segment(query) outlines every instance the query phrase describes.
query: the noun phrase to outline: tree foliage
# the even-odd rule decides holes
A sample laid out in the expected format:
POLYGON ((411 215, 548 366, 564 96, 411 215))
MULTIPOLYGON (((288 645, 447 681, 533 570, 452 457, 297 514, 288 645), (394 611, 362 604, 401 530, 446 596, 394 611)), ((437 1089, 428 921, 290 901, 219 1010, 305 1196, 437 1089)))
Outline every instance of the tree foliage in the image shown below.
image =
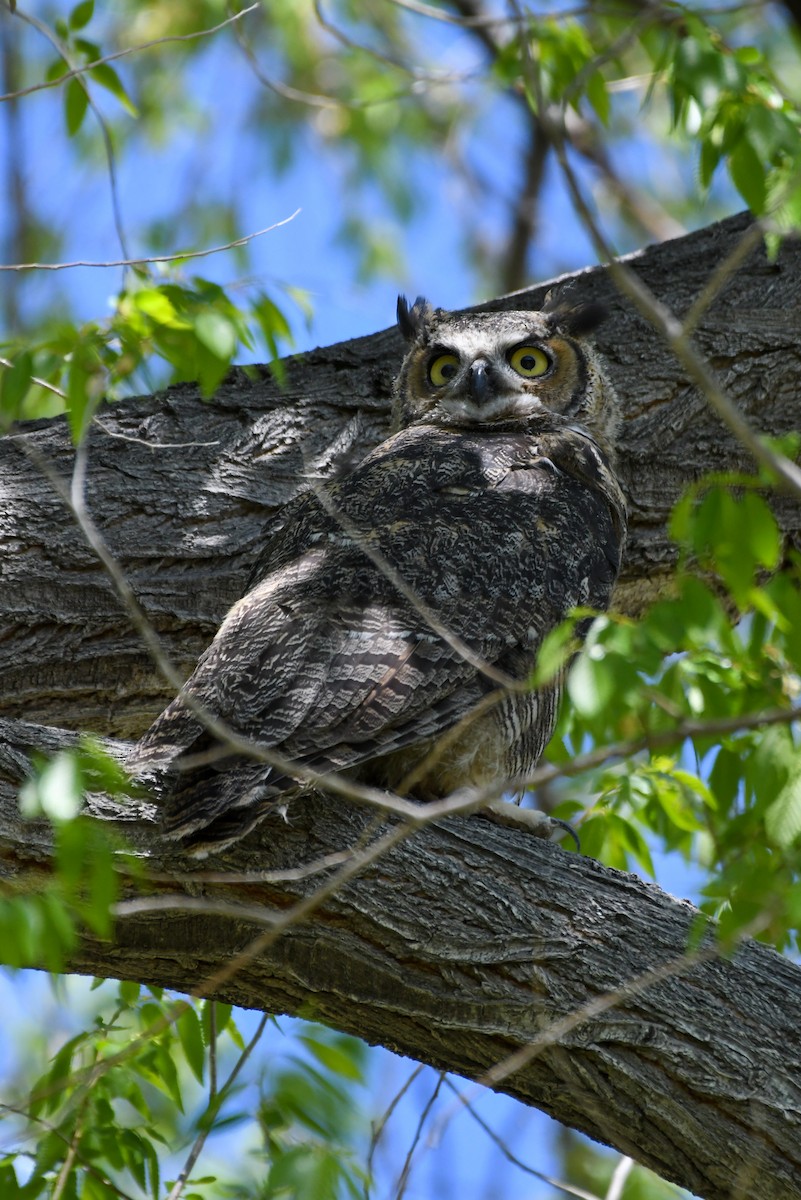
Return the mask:
MULTIPOLYGON (((598 4, 576 9, 457 0, 442 3, 273 0, 232 11, 219 3, 122 2, 105 12, 91 0, 36 12, 20 0, 1 11, 9 194, 0 388, 0 423, 14 437, 31 418, 65 415, 76 446, 107 403, 170 383, 192 380, 210 397, 233 364, 268 357, 280 383, 282 355, 325 326, 308 295, 311 273, 284 282, 271 272, 265 246, 283 234, 277 227, 257 239, 247 196, 291 178, 337 196, 325 211, 330 262, 349 276, 325 286, 368 291, 413 269, 433 283, 452 254, 464 285, 493 293, 670 235, 746 204, 772 257, 801 224, 799 37, 789 7, 598 4), (84 272, 25 268, 87 255, 68 222, 53 226, 50 193, 66 164, 107 195, 99 258, 114 281, 110 315, 101 317, 84 272), (52 161, 27 161, 26 125, 39 101, 60 108, 61 128, 52 161), (158 165, 189 138, 186 177, 176 195, 158 196, 158 165), (237 170, 252 169, 244 188, 224 187, 210 165, 225 155, 223 136, 236 146, 237 170), (441 250, 433 269, 416 258, 413 244, 432 223, 441 250), (444 191, 456 215, 445 226, 436 196, 444 191), (130 180, 142 174, 153 181, 154 199, 130 180)), ((655 855, 678 855, 702 875, 700 907, 729 947, 748 934, 795 954, 801 906, 801 752, 795 720, 801 673, 801 557, 784 543, 774 512, 777 487, 799 499, 796 437, 769 444, 755 432, 748 446, 758 459, 751 472, 700 480, 671 516, 678 561, 672 589, 637 620, 614 613, 597 620, 569 678, 569 699, 547 758, 558 770, 541 799, 580 830, 583 851, 616 868, 656 876, 655 855)), ((369 1189, 374 1147, 352 1098, 367 1076, 364 1047, 323 1027, 300 1026, 285 1062, 246 1084, 258 1097, 244 1106, 241 1090, 253 1052, 229 1007, 123 983, 101 985, 90 1023, 37 1056, 4 1091, 12 1136, 0 1166, 3 1195, 26 1197, 357 1196, 369 1189), (253 1169, 195 1169, 208 1137, 247 1119, 255 1127, 253 1169)), ((123 795, 128 785, 112 757, 90 738, 36 764, 19 797, 24 811, 54 822, 53 870, 36 893, 0 897, 0 942, 5 963, 61 969, 83 931, 111 938, 121 873, 147 881, 143 866, 80 809, 87 791, 123 795)), ((683 313, 667 314, 620 269, 613 276, 716 404, 715 379, 694 363, 693 330, 740 263, 733 254, 683 313)), ((606 1194, 608 1160, 566 1142, 563 1165, 581 1196, 606 1194)), ((572 651, 572 622, 545 647, 536 680, 555 671, 572 651)), ((636 1171, 615 1195, 661 1197, 665 1185, 636 1171)), ((408 1162, 393 1183, 400 1196, 410 1177, 408 1162)))

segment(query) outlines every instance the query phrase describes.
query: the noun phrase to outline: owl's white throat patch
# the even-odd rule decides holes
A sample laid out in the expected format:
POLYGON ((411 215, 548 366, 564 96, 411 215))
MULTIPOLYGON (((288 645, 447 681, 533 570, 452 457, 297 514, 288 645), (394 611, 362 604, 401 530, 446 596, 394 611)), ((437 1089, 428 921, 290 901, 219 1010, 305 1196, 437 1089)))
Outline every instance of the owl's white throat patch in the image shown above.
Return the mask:
POLYGON ((516 392, 503 395, 497 395, 478 404, 466 397, 456 397, 444 398, 438 408, 448 424, 480 425, 511 420, 523 420, 543 412, 545 407, 539 397, 531 393, 516 392))

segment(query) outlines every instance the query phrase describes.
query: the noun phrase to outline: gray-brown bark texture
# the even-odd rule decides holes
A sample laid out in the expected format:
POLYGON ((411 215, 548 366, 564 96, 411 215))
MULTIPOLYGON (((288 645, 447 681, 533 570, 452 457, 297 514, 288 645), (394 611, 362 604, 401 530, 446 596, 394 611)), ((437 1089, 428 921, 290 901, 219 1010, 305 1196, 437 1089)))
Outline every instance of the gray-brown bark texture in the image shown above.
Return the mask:
MULTIPOLYGON (((308 1015, 472 1079, 598 997, 682 958, 695 910, 632 877, 474 817, 454 817, 418 831, 327 898, 314 913, 222 983, 202 985, 264 928, 249 909, 279 914, 320 885, 321 874, 296 882, 212 882, 161 843, 146 805, 137 807, 123 825, 158 877, 150 895, 171 897, 185 908, 127 914, 111 945, 85 939, 72 968, 210 993, 247 1006, 308 1015), (204 898, 243 908, 212 914, 188 907, 204 898)), ((396 332, 390 331, 313 352, 289 364, 283 389, 261 370, 236 372, 210 403, 187 386, 105 408, 89 442, 88 507, 177 665, 187 671, 244 585, 251 564, 288 496, 385 436, 391 384, 403 350, 396 332)), ((497 1086, 631 1155, 705 1198, 801 1198, 801 970, 764 947, 748 942, 730 959, 704 960, 632 992, 568 1030, 497 1086)), ((31 423, 0 442, 0 717, 0 873, 14 887, 29 887, 49 861, 47 831, 16 816, 15 788, 30 749, 58 746, 70 737, 44 725, 128 738, 139 734, 170 696, 90 549, 51 487, 19 447, 20 434, 68 478, 73 454, 63 420, 31 423)), ((597 336, 625 410, 620 468, 630 507, 631 534, 618 605, 634 614, 667 584, 673 559, 664 521, 685 485, 708 472, 752 466, 649 327, 616 293, 603 269, 578 276, 575 298, 605 300, 612 316, 597 336)), ((746 415, 761 432, 780 434, 799 427, 801 246, 788 242, 774 264, 758 249, 720 291, 695 338, 746 415)), ((295 803, 287 825, 274 818, 224 856, 229 872, 286 870, 376 835, 376 814, 331 798, 295 803)), ((636 256, 630 264, 673 310, 683 313, 748 226, 740 217, 636 256)), ((775 510, 791 542, 801 537, 798 503, 778 497, 775 510)), ((493 302, 492 307, 539 307, 545 287, 493 302)), ((96 802, 98 816, 119 817, 114 804, 96 802)))

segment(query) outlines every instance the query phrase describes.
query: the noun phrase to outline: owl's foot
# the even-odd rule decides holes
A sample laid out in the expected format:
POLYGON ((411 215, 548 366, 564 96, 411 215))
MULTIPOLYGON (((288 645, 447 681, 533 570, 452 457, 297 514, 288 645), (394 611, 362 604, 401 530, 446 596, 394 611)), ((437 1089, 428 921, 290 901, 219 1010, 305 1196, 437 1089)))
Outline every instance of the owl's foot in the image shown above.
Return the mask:
POLYGON ((576 850, 580 852, 580 841, 578 835, 571 825, 565 821, 552 817, 538 809, 521 808, 517 805, 497 799, 479 810, 480 814, 493 822, 507 827, 522 828, 537 837, 549 839, 559 830, 567 832, 575 842, 576 850))

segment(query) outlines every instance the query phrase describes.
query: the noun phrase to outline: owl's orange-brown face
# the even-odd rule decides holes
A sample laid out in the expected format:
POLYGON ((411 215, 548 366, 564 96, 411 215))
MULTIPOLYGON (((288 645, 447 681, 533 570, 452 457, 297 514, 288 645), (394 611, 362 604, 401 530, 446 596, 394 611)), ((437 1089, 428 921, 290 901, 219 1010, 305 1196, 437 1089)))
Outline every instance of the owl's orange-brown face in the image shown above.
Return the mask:
POLYGON ((419 299, 412 310, 399 308, 401 330, 413 341, 396 385, 395 428, 421 423, 457 427, 524 425, 546 412, 560 414, 578 423, 607 443, 616 410, 614 393, 602 373, 593 352, 559 321, 558 312, 505 312, 454 314, 433 310, 419 299))

